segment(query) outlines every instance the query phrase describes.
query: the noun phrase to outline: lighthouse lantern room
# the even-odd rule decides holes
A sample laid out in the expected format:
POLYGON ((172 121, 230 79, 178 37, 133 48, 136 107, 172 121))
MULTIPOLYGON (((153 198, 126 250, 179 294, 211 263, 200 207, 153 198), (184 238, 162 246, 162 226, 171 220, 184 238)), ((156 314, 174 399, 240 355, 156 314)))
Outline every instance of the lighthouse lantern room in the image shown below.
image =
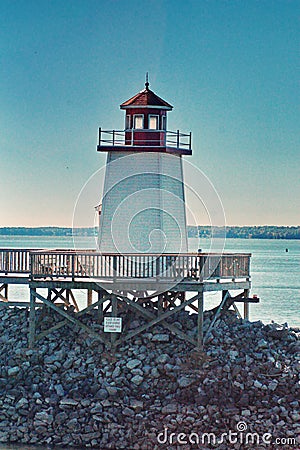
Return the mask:
POLYGON ((145 89, 120 105, 121 109, 125 111, 125 130, 99 130, 99 140, 97 150, 107 152, 107 160, 102 201, 102 210, 99 228, 99 250, 103 253, 156 253, 178 253, 187 252, 187 234, 182 155, 192 155, 191 142, 191 133, 185 134, 175 131, 167 131, 167 112, 173 110, 172 106, 149 89, 149 83, 146 79, 145 89))

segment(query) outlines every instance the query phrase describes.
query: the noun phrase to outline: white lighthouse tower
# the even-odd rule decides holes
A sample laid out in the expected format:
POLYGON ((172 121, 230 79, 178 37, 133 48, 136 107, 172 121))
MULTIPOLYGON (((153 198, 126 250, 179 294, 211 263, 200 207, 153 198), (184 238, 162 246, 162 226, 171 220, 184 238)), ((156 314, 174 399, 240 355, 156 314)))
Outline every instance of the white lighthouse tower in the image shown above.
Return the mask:
POLYGON ((114 130, 104 131, 99 128, 99 140, 97 151, 108 152, 102 203, 102 209, 99 230, 99 249, 102 253, 125 254, 143 254, 182 253, 187 252, 187 232, 182 160, 182 155, 191 155, 191 134, 167 131, 167 112, 172 110, 172 106, 149 89, 148 79, 145 84, 145 89, 121 104, 120 108, 125 111, 125 130, 120 131, 114 130))

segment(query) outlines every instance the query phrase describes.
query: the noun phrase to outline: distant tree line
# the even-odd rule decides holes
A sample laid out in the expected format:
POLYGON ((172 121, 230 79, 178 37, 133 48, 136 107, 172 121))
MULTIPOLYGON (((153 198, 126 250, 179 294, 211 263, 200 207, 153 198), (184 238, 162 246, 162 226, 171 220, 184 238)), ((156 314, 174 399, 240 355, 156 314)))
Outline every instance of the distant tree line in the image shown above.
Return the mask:
POLYGON ((188 229, 188 233, 189 237, 209 238, 213 236, 216 237, 224 237, 224 233, 226 233, 226 238, 258 239, 300 239, 300 226, 240 226, 242 227, 234 226, 229 226, 224 229, 224 227, 196 226, 190 227, 188 229))
POLYGON ((55 227, 38 227, 34 228, 20 227, 4 227, 0 229, 0 235, 27 236, 59 236, 63 237, 76 235, 77 236, 94 236, 97 232, 97 228, 77 228, 55 227))
MULTIPOLYGON (((292 226, 288 227, 282 226, 244 226, 240 227, 236 226, 221 227, 201 226, 188 226, 188 236, 197 238, 224 237, 225 232, 227 238, 260 239, 300 239, 300 226, 292 226)), ((40 227, 36 228, 18 227, 2 227, 0 230, 0 236, 62 236, 95 236, 97 233, 97 227, 91 228, 78 228, 54 227, 40 227)))

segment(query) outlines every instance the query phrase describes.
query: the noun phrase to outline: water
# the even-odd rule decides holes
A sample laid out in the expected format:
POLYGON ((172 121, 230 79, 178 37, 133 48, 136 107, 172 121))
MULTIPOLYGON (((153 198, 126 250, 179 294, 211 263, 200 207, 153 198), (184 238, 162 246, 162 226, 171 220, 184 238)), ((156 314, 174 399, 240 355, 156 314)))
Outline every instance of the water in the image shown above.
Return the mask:
MULTIPOLYGON (((252 294, 257 294, 261 300, 259 304, 250 305, 250 320, 261 320, 266 323, 272 321, 279 323, 287 323, 291 326, 300 326, 299 308, 300 304, 300 281, 299 277, 300 259, 300 240, 237 239, 227 239, 225 245, 225 251, 252 253, 251 264, 252 288, 252 294)), ((5 248, 73 248, 73 237, 44 237, 0 236, 0 247, 5 248)), ((28 287, 10 286, 10 296, 12 300, 28 299, 28 287)), ((192 237, 189 241, 189 251, 196 251, 200 246, 203 251, 210 251, 210 241, 203 238, 200 242, 192 237)), ((95 248, 95 237, 76 237, 76 248, 95 248)), ((220 292, 205 294, 205 305, 207 309, 216 306, 220 298, 220 292)), ((79 291, 79 299, 85 300, 85 291, 79 291)))
MULTIPOLYGON (((252 294, 257 294, 261 303, 250 305, 250 320, 261 320, 265 323, 273 321, 281 324, 286 322, 291 326, 300 327, 300 240, 295 240, 242 239, 227 239, 225 245, 225 251, 231 252, 252 253, 251 264, 252 294)), ((203 251, 209 250, 209 240, 201 240, 201 247, 203 251)), ((190 250, 195 249, 196 240, 190 239, 190 250)), ((212 295, 218 296, 218 293, 212 295)))

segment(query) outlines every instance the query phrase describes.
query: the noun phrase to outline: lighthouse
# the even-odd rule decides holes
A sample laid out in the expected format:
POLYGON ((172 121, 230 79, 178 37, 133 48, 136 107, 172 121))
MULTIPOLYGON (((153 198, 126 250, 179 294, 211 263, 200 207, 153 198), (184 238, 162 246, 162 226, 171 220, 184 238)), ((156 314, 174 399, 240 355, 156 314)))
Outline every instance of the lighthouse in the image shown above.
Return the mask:
POLYGON ((101 253, 125 254, 147 254, 184 253, 188 251, 187 240, 187 231, 182 156, 192 154, 191 143, 191 133, 185 134, 178 131, 167 131, 167 115, 174 107, 150 90, 148 79, 146 79, 145 88, 140 92, 121 104, 120 108, 125 112, 125 130, 99 130, 99 139, 97 148, 98 152, 107 152, 107 158, 102 202, 101 220, 99 226, 98 248, 101 253))

